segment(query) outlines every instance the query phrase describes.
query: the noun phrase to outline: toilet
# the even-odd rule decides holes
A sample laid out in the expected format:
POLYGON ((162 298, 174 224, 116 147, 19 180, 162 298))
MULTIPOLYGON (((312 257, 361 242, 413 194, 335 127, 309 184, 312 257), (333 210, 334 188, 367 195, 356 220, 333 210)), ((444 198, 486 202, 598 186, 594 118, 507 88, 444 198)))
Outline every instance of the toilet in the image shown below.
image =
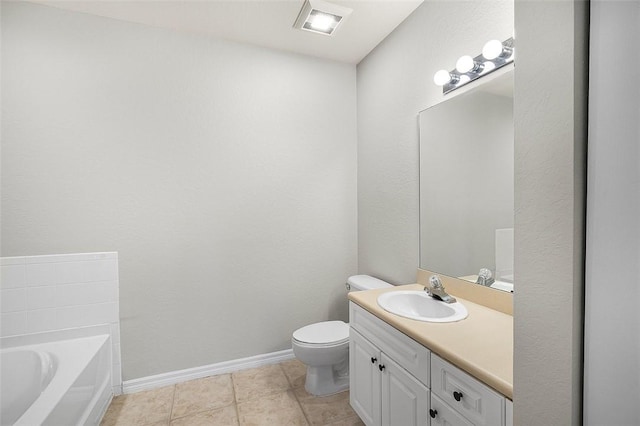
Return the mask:
MULTIPOLYGON (((326 396, 346 390, 349 386, 349 324, 342 321, 324 321, 305 326, 293 332, 292 341, 293 352, 297 359, 307 366, 305 389, 311 394, 317 396, 326 396)), ((391 287, 389 283, 367 275, 356 275, 348 278, 346 286, 348 291, 357 291, 391 287)))

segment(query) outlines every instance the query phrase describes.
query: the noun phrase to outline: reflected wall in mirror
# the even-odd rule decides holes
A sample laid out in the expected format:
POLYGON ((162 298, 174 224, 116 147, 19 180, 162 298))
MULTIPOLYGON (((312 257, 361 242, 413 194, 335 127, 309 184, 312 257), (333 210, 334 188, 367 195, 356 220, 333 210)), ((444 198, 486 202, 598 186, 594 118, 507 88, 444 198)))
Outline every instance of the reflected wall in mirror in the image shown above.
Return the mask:
POLYGON ((420 113, 420 267, 446 275, 482 283, 480 269, 489 269, 492 278, 485 280, 484 285, 507 291, 513 291, 514 154, 513 123, 513 72, 509 71, 468 91, 437 104, 420 113))

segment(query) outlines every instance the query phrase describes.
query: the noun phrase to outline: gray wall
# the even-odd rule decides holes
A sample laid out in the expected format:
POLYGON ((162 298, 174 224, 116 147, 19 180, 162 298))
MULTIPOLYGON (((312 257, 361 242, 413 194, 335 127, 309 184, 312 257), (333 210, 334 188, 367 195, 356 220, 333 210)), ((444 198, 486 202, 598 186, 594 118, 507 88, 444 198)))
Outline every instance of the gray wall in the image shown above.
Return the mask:
POLYGON ((398 282, 413 282, 418 258, 418 137, 416 112, 440 100, 439 89, 431 83, 431 77, 438 68, 451 68, 460 54, 479 51, 487 38, 508 38, 514 25, 517 32, 517 53, 515 77, 515 271, 518 290, 515 294, 514 414, 516 425, 568 425, 581 423, 582 334, 584 269, 584 195, 585 191, 587 14, 585 2, 516 0, 514 21, 499 18, 504 14, 513 12, 512 5, 495 2, 443 2, 425 3, 358 65, 358 146, 359 270, 398 282))
POLYGON ((640 3, 627 1, 591 1, 589 131, 585 316, 585 363, 584 424, 589 426, 610 425, 640 425, 640 309, 640 201, 640 87, 637 83, 640 55, 637 49, 627 47, 640 45, 640 3), (625 64, 616 68, 616 79, 611 79, 611 64, 625 64))
POLYGON ((513 36, 513 1, 488 1, 425 2, 357 66, 358 104, 358 251, 359 271, 396 283, 413 283, 416 279, 416 269, 419 264, 419 135, 418 112, 443 100, 442 89, 433 83, 433 73, 442 68, 453 69, 457 59, 464 54, 478 55, 485 42, 495 38, 503 40, 513 36))
POLYGON ((356 272, 356 72, 353 66, 29 4, 2 2, 2 256, 101 251, 119 251, 123 371, 124 380, 289 348, 292 330, 318 320, 347 318, 344 284, 346 277, 356 272))
POLYGON ((584 269, 584 205, 586 160, 587 30, 588 14, 587 3, 580 1, 545 1, 515 0, 515 21, 517 48, 514 99, 515 145, 515 216, 514 265, 517 287, 514 297, 514 422, 517 426, 536 425, 581 425, 582 333, 584 269))

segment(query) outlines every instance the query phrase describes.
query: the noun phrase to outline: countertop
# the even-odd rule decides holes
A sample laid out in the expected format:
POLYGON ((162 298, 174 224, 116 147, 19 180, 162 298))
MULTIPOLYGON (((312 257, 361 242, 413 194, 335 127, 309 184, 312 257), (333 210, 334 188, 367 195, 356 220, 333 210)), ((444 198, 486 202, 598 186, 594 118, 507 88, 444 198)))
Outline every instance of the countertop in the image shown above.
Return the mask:
POLYGON ((390 288, 353 292, 348 295, 349 299, 374 315, 428 348, 435 353, 494 389, 508 398, 513 400, 513 317, 462 298, 455 296, 467 309, 469 315, 465 320, 449 323, 432 323, 412 320, 389 313, 378 305, 377 298, 380 294, 391 291, 414 290, 423 290, 423 285, 411 284, 390 288))

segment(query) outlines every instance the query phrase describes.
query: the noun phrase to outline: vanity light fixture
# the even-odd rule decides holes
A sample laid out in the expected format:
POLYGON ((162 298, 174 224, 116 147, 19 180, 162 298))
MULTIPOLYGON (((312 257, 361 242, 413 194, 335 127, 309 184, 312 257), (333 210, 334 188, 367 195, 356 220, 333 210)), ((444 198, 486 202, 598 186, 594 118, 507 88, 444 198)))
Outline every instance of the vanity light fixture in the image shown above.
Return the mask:
POLYGON ((294 28, 331 36, 335 34, 339 25, 344 23, 345 19, 351 14, 352 9, 337 5, 321 0, 305 0, 302 8, 294 24, 294 28))
POLYGON ((475 57, 467 55, 460 57, 456 63, 456 67, 453 71, 440 70, 434 74, 434 83, 439 86, 443 86, 443 94, 446 94, 466 84, 492 72, 514 61, 514 39, 510 38, 502 42, 496 40, 492 40, 486 43, 482 51, 482 54, 475 57))

